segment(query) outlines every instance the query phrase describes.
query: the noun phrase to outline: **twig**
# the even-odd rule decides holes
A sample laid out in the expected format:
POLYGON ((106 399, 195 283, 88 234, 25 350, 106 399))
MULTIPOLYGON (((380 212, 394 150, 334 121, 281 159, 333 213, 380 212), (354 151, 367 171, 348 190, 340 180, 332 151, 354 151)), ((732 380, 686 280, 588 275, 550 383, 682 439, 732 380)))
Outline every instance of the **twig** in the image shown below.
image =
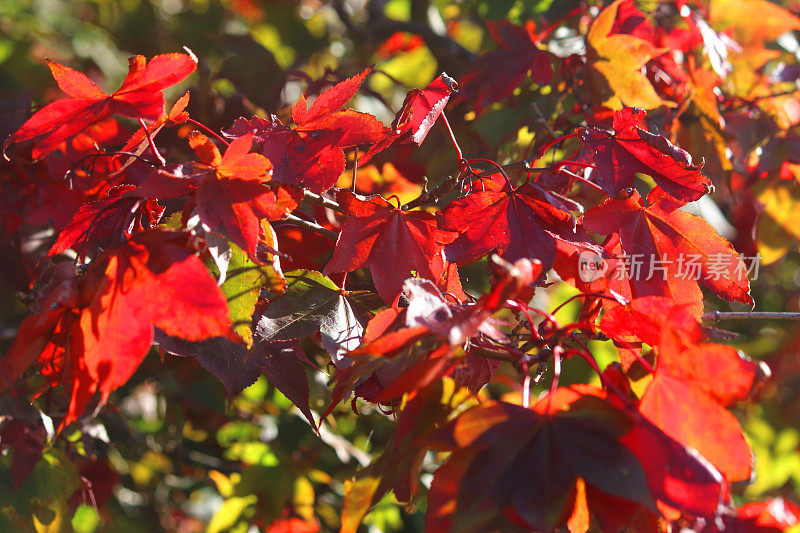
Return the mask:
POLYGON ((338 203, 334 201, 317 194, 311 192, 307 190, 304 190, 304 196, 313 202, 323 206, 339 213, 344 214, 348 214, 338 203))
POLYGON ((607 199, 612 197, 598 185, 593 182, 566 169, 560 166, 557 171, 557 172, 565 174, 574 179, 589 186, 603 194, 607 199))
POLYGON ((425 205, 434 205, 442 198, 458 187, 459 180, 457 176, 447 176, 449 177, 437 185, 432 191, 428 191, 425 186, 420 196, 410 202, 402 207, 403 210, 408 210, 425 205))
POLYGON ((793 320, 800 320, 800 312, 721 312, 717 311, 712 313, 707 313, 702 316, 702 321, 715 321, 731 319, 758 319, 793 320))
POLYGON ((358 161, 359 151, 357 146, 355 149, 354 163, 353 170, 352 188, 352 192, 356 192, 357 171, 358 167, 358 161))
POLYGON ((327 237, 335 241, 338 239, 339 234, 336 232, 323 227, 316 223, 308 221, 290 214, 286 216, 285 220, 300 226, 302 226, 312 230, 319 234, 327 237))
POLYGON ((537 121, 543 124, 553 138, 557 138, 558 136, 549 123, 546 118, 541 111, 538 105, 534 102, 532 103, 532 107, 538 116, 537 121))

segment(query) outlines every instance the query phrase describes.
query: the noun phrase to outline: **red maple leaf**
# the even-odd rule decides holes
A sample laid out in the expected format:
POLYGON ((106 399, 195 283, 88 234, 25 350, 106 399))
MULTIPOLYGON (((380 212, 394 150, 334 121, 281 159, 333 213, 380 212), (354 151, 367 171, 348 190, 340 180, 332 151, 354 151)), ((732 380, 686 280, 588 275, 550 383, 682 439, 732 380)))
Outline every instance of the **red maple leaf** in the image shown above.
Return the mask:
POLYGON ((758 364, 742 357, 733 347, 714 344, 702 344, 690 348, 678 349, 661 348, 658 352, 658 362, 654 376, 641 399, 640 412, 668 435, 680 442, 697 450, 731 481, 748 480, 752 471, 752 452, 744 437, 740 424, 725 406, 748 397, 758 377, 758 364))
POLYGON ((87 247, 88 243, 98 244, 101 240, 117 232, 117 238, 126 238, 135 230, 140 231, 154 227, 160 221, 165 209, 154 200, 139 198, 125 194, 137 189, 132 185, 123 185, 109 190, 107 194, 99 200, 82 205, 74 215, 72 221, 60 232, 56 241, 47 253, 47 257, 53 256, 72 248, 82 257, 86 256, 91 250, 87 247))
POLYGON ((457 234, 440 228, 436 215, 423 211, 406 211, 396 208, 380 196, 372 197, 365 202, 349 191, 339 190, 336 196, 341 207, 351 215, 344 223, 332 258, 325 268, 323 273, 349 272, 365 266, 369 268, 378 293, 385 302, 390 303, 396 300, 402 290, 403 282, 415 272, 420 277, 437 282, 443 274, 446 264, 442 247, 456 238, 457 234))
POLYGON ((386 149, 394 143, 414 143, 420 146, 436 121, 442 114, 452 94, 458 91, 458 83, 444 72, 422 89, 413 89, 408 92, 400 109, 392 122, 391 131, 372 146, 359 160, 359 166, 366 164, 376 154, 386 149))
POLYGON ((702 311, 702 295, 697 282, 702 281, 708 288, 723 299, 752 305, 746 267, 732 246, 701 218, 676 208, 676 202, 656 187, 648 196, 648 205, 644 206, 636 190, 628 189, 586 212, 582 223, 587 230, 609 235, 618 233, 622 253, 639 261, 639 269, 628 272, 628 281, 632 297, 651 296, 666 296, 677 302, 693 304, 693 312, 699 315, 702 311))
POLYGON ((451 93, 458 91, 458 84, 450 77, 446 73, 442 73, 423 89, 413 89, 408 92, 401 108, 394 120, 392 126, 396 134, 401 135, 406 132, 410 133, 412 141, 417 145, 421 145, 434 123, 442 113, 449 100, 451 93))
POLYGON ((679 339, 686 346, 698 344, 704 340, 706 336, 696 319, 693 315, 689 306, 677 304, 668 298, 649 296, 634 299, 626 305, 620 305, 607 309, 599 325, 600 329, 610 337, 619 341, 643 342, 651 346, 661 345, 665 331, 669 331, 671 335, 679 339))
POLYGON ((71 97, 52 102, 38 111, 4 142, 4 150, 8 145, 41 137, 32 150, 33 159, 40 159, 56 148, 60 143, 94 123, 115 114, 148 120, 156 120, 162 115, 164 108, 164 98, 161 91, 183 80, 196 69, 197 58, 184 54, 174 53, 154 56, 148 63, 144 56, 135 56, 129 59, 129 72, 121 87, 110 95, 102 91, 86 75, 49 60, 48 65, 60 89, 71 97))
POLYGON ((623 368, 627 371, 639 359, 636 355, 641 353, 642 342, 653 347, 660 345, 665 331, 669 331, 672 336, 686 346, 692 346, 700 343, 707 337, 697 321, 691 305, 679 304, 668 298, 649 296, 636 298, 624 305, 610 305, 605 300, 605 313, 599 325, 600 329, 615 342, 623 368))
POLYGON ((640 340, 656 348, 658 356, 654 375, 643 395, 639 406, 640 412, 672 438, 697 450, 731 481, 749 478, 752 467, 752 453, 744 438, 738 420, 725 408, 730 404, 747 399, 765 372, 758 364, 740 355, 733 347, 703 342, 706 336, 687 306, 676 305, 666 298, 647 297, 635 299, 630 304, 610 309, 599 325, 602 330, 617 340, 640 340))
POLYGON ((295 209, 299 200, 298 193, 283 189, 271 190, 266 184, 270 179, 271 162, 261 154, 249 153, 254 135, 250 134, 235 138, 222 156, 213 143, 204 135, 195 132, 189 136, 190 144, 201 161, 166 170, 159 170, 151 174, 136 193, 147 197, 170 198, 184 196, 195 192, 198 211, 201 221, 211 230, 222 228, 232 242, 238 245, 254 259, 261 229, 260 219, 279 220, 295 209))
POLYGON ((141 363, 151 346, 154 326, 173 336, 194 341, 216 336, 233 336, 226 299, 200 260, 187 250, 186 234, 151 230, 138 234, 121 246, 108 250, 95 260, 79 281, 64 276, 56 283, 43 302, 42 312, 23 320, 19 334, 5 358, 0 361, 0 384, 7 387, 38 359, 40 365, 53 367, 47 371, 55 383, 59 379, 69 384, 73 393, 61 428, 80 417, 96 392, 101 393, 101 403, 106 403, 111 392, 126 382, 141 363))
POLYGON ((702 165, 693 165, 691 156, 683 150, 672 145, 664 136, 653 134, 639 127, 646 115, 645 110, 634 108, 624 108, 613 115, 613 132, 591 126, 583 128, 580 133, 582 142, 593 152, 593 157, 589 156, 596 168, 593 172, 596 181, 604 191, 613 196, 626 188, 631 187, 636 173, 642 173, 651 176, 659 186, 676 199, 687 201, 696 200, 711 190, 711 181, 701 173, 702 165))
POLYGON ((185 122, 189 118, 189 114, 185 110, 189 102, 190 93, 187 92, 177 100, 168 113, 162 115, 154 122, 146 125, 147 133, 144 128, 137 129, 121 149, 122 152, 132 152, 140 154, 147 148, 147 134, 149 133, 152 139, 166 126, 176 126, 185 122))
POLYGON ((556 249, 556 235, 575 235, 575 220, 569 212, 555 205, 552 198, 543 190, 527 182, 513 190, 511 185, 497 175, 490 179, 483 180, 475 188, 483 188, 450 203, 444 213, 443 229, 460 232, 459 237, 445 248, 448 260, 458 263, 473 261, 495 250, 505 260, 513 262, 523 258, 540 260, 545 272, 553 266, 556 249))
POLYGON ((276 117, 266 120, 255 117, 249 121, 242 118, 236 120, 231 128, 224 132, 226 136, 233 138, 252 132, 256 141, 261 144, 263 153, 274 165, 273 178, 280 183, 305 186, 313 192, 320 193, 332 188, 346 167, 343 148, 378 142, 390 134, 389 130, 370 114, 357 112, 350 109, 340 110, 356 93, 371 69, 366 69, 361 74, 345 80, 322 92, 314 101, 309 109, 303 95, 293 107, 292 116, 296 125, 293 129, 281 123, 276 117))

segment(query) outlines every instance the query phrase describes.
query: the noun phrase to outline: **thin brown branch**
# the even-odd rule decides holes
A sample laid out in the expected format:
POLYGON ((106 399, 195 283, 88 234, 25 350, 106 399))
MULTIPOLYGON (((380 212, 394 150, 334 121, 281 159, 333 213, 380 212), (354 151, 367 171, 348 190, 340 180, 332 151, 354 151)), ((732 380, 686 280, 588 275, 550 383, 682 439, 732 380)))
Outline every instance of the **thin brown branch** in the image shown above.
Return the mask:
POLYGON ((800 312, 718 312, 707 313, 702 316, 702 321, 714 321, 736 319, 752 319, 775 320, 800 320, 800 312))
POLYGON ((427 191, 427 181, 420 196, 403 206, 402 209, 407 210, 426 205, 435 205, 439 200, 458 187, 459 182, 457 176, 447 176, 449 177, 440 183, 431 191, 427 191))
POLYGON ((290 214, 286 217, 285 221, 297 225, 305 227, 319 234, 327 237, 335 241, 338 239, 339 233, 323 227, 318 224, 306 220, 290 214))
POLYGON ((338 203, 334 201, 317 194, 311 192, 307 190, 304 190, 304 194, 305 198, 324 207, 328 208, 339 213, 349 215, 338 203))

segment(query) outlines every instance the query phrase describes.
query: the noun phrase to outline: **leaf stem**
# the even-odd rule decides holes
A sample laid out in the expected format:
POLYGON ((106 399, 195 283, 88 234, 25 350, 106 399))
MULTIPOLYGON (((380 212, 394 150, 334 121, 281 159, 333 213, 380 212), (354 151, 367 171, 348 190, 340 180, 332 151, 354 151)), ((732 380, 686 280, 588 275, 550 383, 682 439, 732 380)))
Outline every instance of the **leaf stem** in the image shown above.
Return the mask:
POLYGON ((534 160, 542 158, 550 148, 560 143, 567 139, 578 136, 578 130, 569 134, 564 135, 545 145, 539 149, 539 155, 534 160))
POLYGON ((608 300, 613 301, 619 303, 619 300, 613 297, 600 293, 581 293, 572 296, 560 304, 552 311, 551 311, 550 315, 553 316, 561 309, 566 305, 578 298, 599 298, 608 300))
POLYGON ((149 147, 158 161, 161 167, 166 166, 166 160, 160 153, 156 147, 153 141, 152 137, 148 128, 143 119, 139 118, 138 121, 142 128, 147 139, 149 147))
POLYGON ((596 361, 590 352, 583 350, 572 350, 572 352, 578 355, 586 361, 599 378, 604 387, 619 397, 624 402, 628 405, 630 405, 630 400, 624 392, 622 391, 611 381, 607 377, 600 369, 596 361))
POLYGON ((201 128, 212 135, 226 146, 229 146, 229 142, 220 135, 210 128, 203 124, 189 117, 186 121, 192 124, 201 128))
POLYGON ((456 139, 453 131, 444 111, 442 111, 441 116, 450 136, 451 141, 456 151, 457 155, 457 159, 460 165, 464 159, 463 154, 458 143, 456 139))
MULTIPOLYGON (((471 166, 473 162, 481 162, 490 164, 497 168, 504 179, 509 188, 513 190, 514 187, 509 178, 503 166, 494 161, 490 159, 482 158, 475 158, 466 160, 466 166, 469 170, 471 175, 474 177, 479 175, 473 171, 471 166)), ((480 173, 482 178, 482 175, 485 171, 480 173)))

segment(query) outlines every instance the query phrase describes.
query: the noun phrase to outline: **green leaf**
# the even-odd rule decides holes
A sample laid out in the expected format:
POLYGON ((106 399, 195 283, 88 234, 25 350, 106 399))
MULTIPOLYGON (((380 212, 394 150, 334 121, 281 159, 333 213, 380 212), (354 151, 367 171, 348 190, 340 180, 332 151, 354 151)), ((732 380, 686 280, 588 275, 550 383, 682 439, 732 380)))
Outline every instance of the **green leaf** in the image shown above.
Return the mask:
MULTIPOLYGON (((285 283, 279 268, 269 263, 261 265, 254 263, 243 250, 234 243, 230 242, 230 260, 226 277, 220 288, 227 299, 232 322, 236 331, 245 341, 248 347, 252 346, 253 340, 253 335, 251 326, 252 318, 261 289, 265 288, 273 293, 282 293, 285 283)), ((218 275, 215 264, 211 269, 218 275)))
POLYGON ((31 473, 23 482, 17 491, 13 489, 12 477, 8 468, 0 468, 0 509, 12 508, 24 519, 30 520, 34 517, 42 524, 46 525, 52 522, 56 517, 56 509, 63 508, 67 500, 79 487, 79 478, 76 466, 59 450, 54 449, 44 454, 31 473))
POLYGON ((312 335, 318 331, 321 317, 333 310, 341 293, 339 288, 326 276, 318 272, 309 270, 299 270, 286 273, 286 284, 284 294, 271 300, 268 307, 259 323, 259 332, 263 334, 264 340, 287 340, 312 335))
POLYGON ((483 18, 496 19, 506 18, 511 10, 517 2, 517 0, 494 0, 491 2, 483 2, 479 4, 479 13, 483 18))
POLYGON ((95 508, 89 505, 81 505, 76 510, 71 522, 71 524, 75 533, 94 533, 100 525, 100 518, 95 508))

